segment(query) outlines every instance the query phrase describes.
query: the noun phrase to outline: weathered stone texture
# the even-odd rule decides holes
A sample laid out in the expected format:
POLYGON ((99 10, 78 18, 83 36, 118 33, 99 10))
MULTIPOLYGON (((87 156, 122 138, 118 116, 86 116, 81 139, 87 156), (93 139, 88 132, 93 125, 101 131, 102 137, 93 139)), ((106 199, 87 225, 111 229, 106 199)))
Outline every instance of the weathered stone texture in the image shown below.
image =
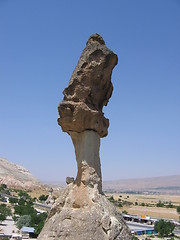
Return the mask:
POLYGON ((112 70, 117 63, 117 56, 110 50, 106 46, 101 36, 97 34, 90 37, 70 80, 68 87, 64 91, 64 100, 58 105, 59 117, 58 122, 62 129, 70 135, 74 145, 78 170, 77 176, 75 180, 68 177, 66 181, 68 185, 62 193, 60 198, 57 200, 50 213, 43 229, 38 238, 40 240, 130 240, 132 236, 121 215, 102 193, 102 184, 101 167, 99 155, 100 137, 105 137, 108 133, 109 120, 105 118, 102 111, 103 106, 107 105, 108 101, 111 96, 113 88, 111 81, 112 70))
POLYGON ((77 132, 82 132, 86 130, 93 130, 97 132, 101 136, 99 137, 104 137, 108 135, 109 120, 105 118, 103 112, 102 113, 103 106, 106 106, 112 93, 113 88, 111 78, 112 71, 118 60, 116 55, 110 50, 106 46, 101 36, 97 34, 95 34, 90 37, 75 69, 71 77, 68 87, 63 91, 64 97, 63 101, 58 105, 59 115, 58 122, 61 127, 63 131, 70 133, 70 131, 77 132))
POLYGON ((51 211, 45 226, 42 231, 38 239, 45 240, 130 240, 131 238, 130 232, 123 219, 121 215, 115 208, 107 199, 104 195, 100 194, 97 188, 91 188, 83 185, 79 186, 75 184, 71 183, 67 187, 61 195, 61 196, 57 201, 51 211))

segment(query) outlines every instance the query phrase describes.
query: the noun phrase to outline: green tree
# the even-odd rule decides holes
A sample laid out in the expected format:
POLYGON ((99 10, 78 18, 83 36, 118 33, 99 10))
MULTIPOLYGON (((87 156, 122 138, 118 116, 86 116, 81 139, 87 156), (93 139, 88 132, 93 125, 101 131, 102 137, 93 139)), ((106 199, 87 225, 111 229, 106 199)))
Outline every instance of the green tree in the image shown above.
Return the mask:
POLYGON ((14 207, 14 214, 21 216, 26 215, 30 215, 35 214, 37 213, 35 209, 34 209, 32 205, 28 204, 24 205, 26 204, 22 205, 19 205, 14 207))
POLYGON ((46 201, 48 197, 48 195, 46 195, 42 194, 39 198, 40 201, 46 201))
POLYGON ((159 199, 159 201, 156 206, 159 207, 164 207, 164 203, 162 203, 159 199))
POLYGON ((129 213, 125 210, 123 210, 122 212, 123 214, 127 214, 129 213))
POLYGON ((177 209, 177 213, 180 214, 180 206, 178 206, 177 209))
POLYGON ((159 233, 159 236, 162 237, 168 236, 168 235, 172 233, 175 227, 173 223, 169 222, 167 222, 161 219, 161 220, 155 223, 154 230, 159 233))
POLYGON ((10 198, 9 199, 9 203, 14 204, 18 202, 18 199, 13 197, 12 197, 10 198))
POLYGON ((25 200, 32 200, 32 199, 28 193, 22 190, 19 190, 18 196, 21 198, 23 198, 25 200))
POLYGON ((1 204, 0 207, 0 221, 4 221, 7 217, 7 216, 11 216, 11 209, 4 204, 1 204))
POLYGON ((20 229, 24 226, 29 227, 31 222, 31 216, 29 215, 23 215, 22 217, 21 215, 16 224, 16 225, 18 229, 20 229))
POLYGON ((0 202, 6 202, 6 198, 4 197, 0 194, 0 202))
POLYGON ((31 225, 31 226, 35 227, 35 233, 38 234, 40 233, 44 225, 46 219, 48 215, 46 212, 42 212, 44 213, 41 213, 37 215, 32 216, 31 225))
POLYGON ((7 189, 7 185, 5 184, 1 184, 0 189, 0 191, 6 189, 7 189))
POLYGON ((168 208, 173 208, 173 205, 171 201, 169 201, 167 207, 168 208))

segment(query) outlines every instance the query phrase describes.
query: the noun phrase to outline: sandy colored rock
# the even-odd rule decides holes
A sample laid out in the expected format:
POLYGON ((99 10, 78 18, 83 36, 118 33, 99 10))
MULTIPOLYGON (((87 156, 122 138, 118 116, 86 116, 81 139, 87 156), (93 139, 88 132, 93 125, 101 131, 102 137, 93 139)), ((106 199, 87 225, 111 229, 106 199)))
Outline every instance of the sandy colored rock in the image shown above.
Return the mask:
POLYGON ((59 114, 58 122, 64 132, 70 133, 70 131, 77 132, 82 132, 86 130, 93 130, 97 132, 101 136, 99 137, 104 137, 108 135, 109 120, 104 117, 104 113, 102 112, 103 106, 106 106, 111 96, 113 90, 113 86, 111 81, 111 77, 112 71, 116 64, 118 60, 117 55, 107 48, 104 41, 100 35, 94 34, 88 40, 85 48, 82 53, 78 63, 71 77, 68 87, 63 91, 64 97, 63 101, 59 104, 58 108, 59 114))
POLYGON ((29 190, 41 188, 42 186, 40 183, 28 170, 21 166, 16 164, 12 163, 6 159, 2 158, 0 158, 0 186, 1 184, 5 184, 9 187, 10 187, 29 190))
POLYGON ((73 184, 69 184, 55 204, 50 213, 47 221, 43 229, 38 238, 42 240, 130 240, 131 238, 130 232, 123 219, 121 215, 111 203, 107 199, 104 195, 100 194, 97 188, 91 188, 82 184, 78 186, 72 183, 73 184))
POLYGON ((87 186, 93 187, 96 186, 101 194, 102 190, 102 186, 101 167, 99 155, 100 139, 100 137, 97 132, 88 130, 81 133, 71 132, 70 135, 72 139, 75 149, 76 158, 78 171, 75 183, 76 183, 79 187, 82 182, 85 186, 87 186))
POLYGON ((67 132, 71 137, 75 150, 78 171, 76 179, 73 183, 69 183, 60 197, 52 208, 44 227, 38 238, 40 240, 130 240, 132 236, 121 215, 102 193, 102 184, 101 167, 99 155, 100 141, 100 137, 105 137, 108 132, 109 120, 105 118, 102 110, 103 106, 107 104, 112 92, 111 74, 114 67, 117 63, 117 56, 105 46, 104 41, 100 35, 96 34, 90 37, 70 80, 68 87, 64 91, 64 98, 58 107, 59 113, 59 117, 58 122, 63 131, 67 132))
POLYGON ((74 182, 74 177, 66 177, 66 184, 69 184, 74 182))

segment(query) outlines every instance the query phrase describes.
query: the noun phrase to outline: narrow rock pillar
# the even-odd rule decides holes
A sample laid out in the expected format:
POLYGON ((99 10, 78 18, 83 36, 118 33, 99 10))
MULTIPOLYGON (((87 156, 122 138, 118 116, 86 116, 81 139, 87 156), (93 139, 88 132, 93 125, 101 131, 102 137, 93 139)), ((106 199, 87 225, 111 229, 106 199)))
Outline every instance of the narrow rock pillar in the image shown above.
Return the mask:
POLYGON ((95 187, 100 191, 98 192, 102 193, 102 186, 101 167, 99 154, 100 142, 100 137, 98 133, 94 131, 90 130, 86 130, 86 131, 80 133, 74 132, 70 132, 70 135, 72 139, 74 145, 77 164, 78 169, 77 176, 75 181, 78 186, 82 184, 93 188, 95 187))

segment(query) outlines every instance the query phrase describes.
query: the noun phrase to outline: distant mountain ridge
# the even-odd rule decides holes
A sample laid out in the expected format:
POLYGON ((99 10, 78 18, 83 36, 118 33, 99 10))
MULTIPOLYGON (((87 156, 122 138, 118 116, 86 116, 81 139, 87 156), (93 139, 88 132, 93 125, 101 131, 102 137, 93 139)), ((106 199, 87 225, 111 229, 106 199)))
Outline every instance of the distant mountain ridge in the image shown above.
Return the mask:
POLYGON ((115 192, 142 192, 157 193, 176 194, 180 195, 180 175, 175 175, 171 176, 166 176, 160 177, 132 179, 121 180, 111 181, 104 181, 103 183, 103 187, 104 191, 115 192))
POLYGON ((35 188, 40 187, 41 184, 38 181, 28 170, 21 166, 10 162, 6 159, 4 158, 0 158, 0 184, 5 184, 9 187, 12 187, 24 189, 31 189, 35 188))

